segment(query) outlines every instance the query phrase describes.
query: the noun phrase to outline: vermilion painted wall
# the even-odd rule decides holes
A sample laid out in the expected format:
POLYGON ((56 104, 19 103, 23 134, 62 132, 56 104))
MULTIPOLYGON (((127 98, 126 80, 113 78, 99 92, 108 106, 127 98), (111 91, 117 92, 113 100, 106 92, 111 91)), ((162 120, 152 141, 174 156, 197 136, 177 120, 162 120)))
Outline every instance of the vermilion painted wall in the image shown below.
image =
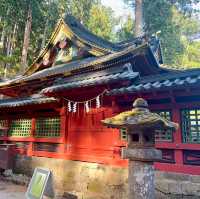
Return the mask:
MULTIPOLYGON (((27 148, 20 148, 16 149, 17 153, 25 154, 29 156, 41 156, 54 158, 58 158, 91 162, 114 165, 121 167, 127 167, 127 161, 120 158, 121 147, 127 146, 125 142, 120 140, 119 130, 104 127, 101 123, 101 120, 107 117, 111 117, 119 112, 124 111, 122 108, 117 107, 113 104, 99 109, 93 109, 88 113, 81 112, 73 113, 68 113, 65 107, 59 109, 58 114, 60 114, 61 120, 61 138, 34 138, 35 128, 35 118, 38 114, 33 114, 32 125, 32 136, 27 138, 13 137, 0 137, 0 140, 10 142, 23 142, 27 143, 27 148), (35 151, 33 147, 34 142, 41 143, 47 143, 58 144, 57 152, 41 151, 35 151)), ((181 127, 179 130, 175 133, 173 142, 162 142, 156 143, 156 147, 162 150, 165 149, 170 149, 174 151, 174 163, 155 163, 156 170, 157 169, 165 171, 177 172, 200 175, 200 166, 186 165, 183 162, 183 150, 199 150, 200 144, 186 144, 182 143, 181 132, 181 127)), ((163 105, 158 105, 149 107, 153 110, 172 110, 172 120, 180 124, 180 109, 184 107, 193 107, 200 106, 200 104, 183 104, 179 105, 173 104, 167 104, 163 105)))

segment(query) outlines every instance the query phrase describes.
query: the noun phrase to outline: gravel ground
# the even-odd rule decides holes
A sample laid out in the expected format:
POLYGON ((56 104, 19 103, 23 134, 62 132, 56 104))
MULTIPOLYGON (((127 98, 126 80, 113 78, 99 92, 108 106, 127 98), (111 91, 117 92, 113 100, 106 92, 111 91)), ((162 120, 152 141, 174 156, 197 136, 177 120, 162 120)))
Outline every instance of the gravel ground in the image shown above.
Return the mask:
POLYGON ((0 199, 25 199, 25 193, 27 188, 25 186, 17 185, 14 184, 10 182, 8 182, 2 181, 0 178, 0 199))

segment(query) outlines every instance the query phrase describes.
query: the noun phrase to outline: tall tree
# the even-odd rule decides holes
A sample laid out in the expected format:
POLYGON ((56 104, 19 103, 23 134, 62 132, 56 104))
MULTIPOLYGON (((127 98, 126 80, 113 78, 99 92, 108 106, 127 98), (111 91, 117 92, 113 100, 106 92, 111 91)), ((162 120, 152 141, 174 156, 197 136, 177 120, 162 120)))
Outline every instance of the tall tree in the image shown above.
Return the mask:
POLYGON ((144 32, 143 31, 143 0, 135 0, 135 36, 138 37, 142 36, 144 32))
MULTIPOLYGON (((185 46, 180 37, 184 34, 183 31, 185 25, 190 26, 190 24, 186 23, 186 19, 190 17, 190 16, 193 11, 193 7, 192 7, 194 3, 198 3, 199 0, 157 0, 151 1, 147 0, 143 0, 143 6, 144 28, 145 34, 149 35, 149 36, 157 32, 157 31, 161 31, 160 38, 163 51, 164 58, 164 62, 167 64, 181 65, 180 58, 184 54, 185 46)), ((123 0, 135 9, 136 9, 137 0, 123 0)), ((194 29, 190 27, 188 30, 190 30, 190 34, 194 29)), ((135 24, 135 29, 137 29, 138 24, 139 23, 135 24)), ((135 15, 135 22, 137 19, 138 15, 135 15)))
POLYGON ((95 34, 108 40, 114 40, 114 35, 113 30, 116 23, 116 21, 114 18, 112 9, 111 9, 99 4, 95 4, 97 5, 93 5, 90 11, 90 16, 86 24, 87 27, 95 34))
POLYGON ((125 20, 125 22, 121 22, 121 27, 118 29, 117 34, 117 39, 121 41, 123 40, 127 40, 129 38, 134 37, 134 29, 135 25, 134 21, 130 15, 128 15, 128 16, 125 20))
POLYGON ((25 26, 24 39, 22 51, 21 63, 22 65, 22 71, 25 71, 25 69, 27 66, 27 58, 29 45, 30 37, 32 22, 32 9, 30 3, 29 6, 28 11, 26 24, 25 26))
POLYGON ((100 36, 104 37, 108 39, 113 38, 113 17, 111 12, 108 12, 109 9, 105 8, 100 9, 101 5, 99 0, 16 0, 0 0, 0 39, 1 37, 0 46, 0 75, 6 74, 7 77, 12 76, 19 72, 24 70, 26 65, 29 65, 32 61, 39 53, 44 46, 53 30, 59 18, 67 13, 73 15, 81 21, 85 25, 95 33, 99 32, 100 36), (106 18, 99 18, 96 16, 90 17, 97 9, 101 11, 101 16, 106 18), (99 28, 102 24, 104 30, 100 33, 99 28), (29 4, 31 5, 31 17, 30 19, 29 4), (93 19, 98 21, 92 21, 93 19))

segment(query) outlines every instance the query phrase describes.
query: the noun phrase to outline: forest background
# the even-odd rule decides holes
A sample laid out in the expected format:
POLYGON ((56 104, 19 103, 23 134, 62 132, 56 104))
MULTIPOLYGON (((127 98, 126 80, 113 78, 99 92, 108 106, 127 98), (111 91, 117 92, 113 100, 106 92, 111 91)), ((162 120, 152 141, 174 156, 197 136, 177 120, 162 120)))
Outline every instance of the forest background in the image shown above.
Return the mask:
POLYGON ((124 0, 126 6, 132 9, 133 15, 120 16, 116 16, 112 8, 104 6, 100 0, 0 0, 0 78, 7 78, 15 76, 23 72, 44 47, 59 19, 66 14, 72 14, 77 18, 92 32, 104 38, 113 42, 117 42, 133 38, 135 34, 137 14, 135 14, 135 8, 140 4, 142 8, 138 11, 143 13, 143 29, 145 34, 149 36, 153 34, 157 34, 161 42, 164 60, 164 64, 168 67, 175 68, 185 68, 200 67, 200 25, 199 0, 124 0))

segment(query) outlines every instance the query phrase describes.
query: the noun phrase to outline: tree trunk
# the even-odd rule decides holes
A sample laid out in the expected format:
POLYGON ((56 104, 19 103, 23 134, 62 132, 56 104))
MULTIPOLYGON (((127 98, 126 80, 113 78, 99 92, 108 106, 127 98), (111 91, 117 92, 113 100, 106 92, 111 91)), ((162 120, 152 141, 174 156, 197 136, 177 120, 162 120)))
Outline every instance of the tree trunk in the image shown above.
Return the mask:
MULTIPOLYGON (((0 42, 3 47, 4 44, 5 37, 6 31, 6 25, 4 22, 3 25, 2 29, 0 42)), ((6 17, 8 17, 10 10, 8 9, 6 13, 6 17)), ((3 18, 1 18, 1 21, 3 21, 3 18)))
POLYGON ((18 26, 16 22, 13 29, 11 44, 10 48, 10 52, 9 55, 12 56, 14 47, 15 47, 16 39, 16 35, 18 26))
POLYGON ((142 36, 144 34, 143 31, 143 0, 135 0, 135 36, 138 37, 142 36))
POLYGON ((1 35, 1 37, 0 42, 3 47, 5 36, 5 24, 3 24, 1 35))
MULTIPOLYGON (((6 47, 6 57, 11 57, 12 55, 14 46, 16 33, 17 28, 17 24, 15 23, 12 34, 9 34, 7 38, 6 47)), ((8 77, 7 76, 8 67, 12 66, 11 65, 11 63, 10 62, 6 62, 4 65, 4 78, 8 77)))
POLYGON ((42 41, 41 50, 44 48, 46 40, 48 27, 49 20, 48 17, 47 17, 44 30, 42 41))
POLYGON ((24 72, 27 65, 27 60, 28 50, 29 46, 30 36, 32 21, 32 12, 30 4, 29 7, 27 19, 25 27, 24 38, 22 53, 21 61, 22 67, 22 71, 24 72))

